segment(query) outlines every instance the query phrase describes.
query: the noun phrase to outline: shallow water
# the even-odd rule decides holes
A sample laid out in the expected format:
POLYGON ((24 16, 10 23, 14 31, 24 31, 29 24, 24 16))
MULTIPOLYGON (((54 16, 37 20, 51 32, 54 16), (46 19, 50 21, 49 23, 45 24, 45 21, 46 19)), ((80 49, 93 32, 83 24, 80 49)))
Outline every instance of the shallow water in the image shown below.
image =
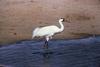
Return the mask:
POLYGON ((72 40, 53 40, 49 41, 49 48, 47 49, 43 48, 44 42, 45 41, 34 41, 30 40, 26 41, 21 41, 14 44, 8 45, 10 46, 5 46, 0 48, 0 64, 5 65, 11 67, 100 67, 100 38, 99 36, 97 37, 91 37, 82 39, 72 40))

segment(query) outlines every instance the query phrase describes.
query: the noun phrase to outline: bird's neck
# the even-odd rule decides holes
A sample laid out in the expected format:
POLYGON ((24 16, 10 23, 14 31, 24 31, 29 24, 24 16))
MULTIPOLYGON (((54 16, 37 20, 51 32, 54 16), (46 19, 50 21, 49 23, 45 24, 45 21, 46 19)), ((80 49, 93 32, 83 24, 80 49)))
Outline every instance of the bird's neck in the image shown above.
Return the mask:
POLYGON ((64 24, 63 26, 62 21, 59 21, 60 26, 61 26, 59 30, 60 32, 64 30, 64 24))

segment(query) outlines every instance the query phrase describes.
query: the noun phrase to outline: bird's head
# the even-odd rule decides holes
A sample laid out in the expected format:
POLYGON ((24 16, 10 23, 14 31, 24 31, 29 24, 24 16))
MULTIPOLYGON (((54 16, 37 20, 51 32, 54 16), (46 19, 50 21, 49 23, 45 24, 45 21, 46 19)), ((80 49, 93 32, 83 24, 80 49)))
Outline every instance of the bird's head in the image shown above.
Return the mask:
POLYGON ((62 18, 61 19, 60 17, 59 22, 66 22, 71 23, 68 19, 62 18))
POLYGON ((60 22, 64 22, 64 18, 60 18, 59 21, 60 22))

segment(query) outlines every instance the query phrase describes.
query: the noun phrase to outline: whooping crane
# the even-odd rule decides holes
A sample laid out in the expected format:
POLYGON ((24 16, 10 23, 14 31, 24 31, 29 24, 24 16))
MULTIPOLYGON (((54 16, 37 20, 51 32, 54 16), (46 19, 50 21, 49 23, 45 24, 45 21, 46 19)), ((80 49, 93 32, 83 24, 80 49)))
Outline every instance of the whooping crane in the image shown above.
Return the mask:
POLYGON ((57 25, 53 25, 42 27, 38 27, 33 30, 32 40, 34 37, 43 37, 43 35, 46 39, 44 47, 48 47, 48 43, 49 39, 52 39, 52 36, 56 33, 62 32, 64 29, 64 25, 62 23, 64 20, 64 18, 63 18, 59 19, 59 21, 60 27, 55 26, 57 25))

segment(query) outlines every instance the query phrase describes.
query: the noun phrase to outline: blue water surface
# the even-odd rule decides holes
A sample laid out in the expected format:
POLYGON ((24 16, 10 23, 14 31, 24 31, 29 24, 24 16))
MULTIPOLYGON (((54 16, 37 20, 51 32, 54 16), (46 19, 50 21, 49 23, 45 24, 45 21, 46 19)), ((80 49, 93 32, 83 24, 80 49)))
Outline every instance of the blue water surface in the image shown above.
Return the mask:
POLYGON ((6 67, 35 67, 100 67, 100 36, 96 37, 90 37, 81 39, 71 40, 53 40, 49 41, 49 45, 48 49, 43 48, 44 42, 44 41, 33 40, 35 41, 32 40, 22 41, 12 44, 8 46, 6 46, 0 47, 0 64, 2 65, 6 65, 6 67))

